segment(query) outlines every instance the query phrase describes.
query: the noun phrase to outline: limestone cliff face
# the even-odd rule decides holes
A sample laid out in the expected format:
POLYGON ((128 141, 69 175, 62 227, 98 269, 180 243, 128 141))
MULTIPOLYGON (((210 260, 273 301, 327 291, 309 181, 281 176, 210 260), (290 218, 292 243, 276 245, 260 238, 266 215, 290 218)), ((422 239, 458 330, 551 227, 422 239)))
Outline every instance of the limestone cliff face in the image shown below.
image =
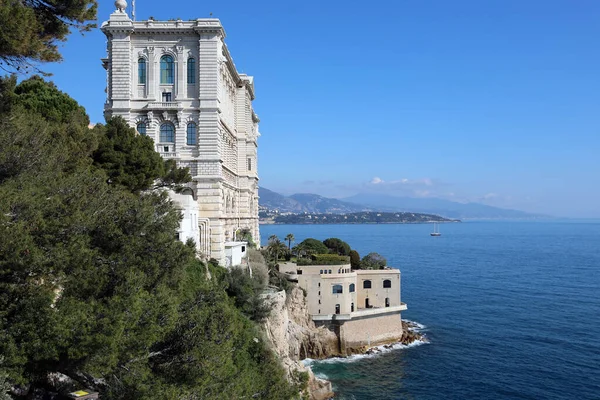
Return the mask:
POLYGON ((308 372, 309 376, 308 386, 310 398, 315 400, 332 398, 331 383, 315 377, 310 370, 303 366, 300 360, 307 358, 324 358, 339 355, 339 347, 338 338, 334 333, 323 327, 317 329, 309 315, 304 293, 301 289, 294 287, 288 297, 284 291, 266 295, 273 307, 270 316, 264 323, 266 335, 272 343, 273 349, 280 358, 288 376, 292 381, 299 372, 308 372))

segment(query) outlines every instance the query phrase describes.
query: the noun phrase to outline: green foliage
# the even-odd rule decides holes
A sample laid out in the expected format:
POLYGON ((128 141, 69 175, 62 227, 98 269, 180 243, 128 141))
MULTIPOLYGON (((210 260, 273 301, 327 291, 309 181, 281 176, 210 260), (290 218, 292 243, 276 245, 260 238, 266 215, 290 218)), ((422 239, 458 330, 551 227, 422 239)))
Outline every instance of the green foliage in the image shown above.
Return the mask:
POLYGON ((251 277, 246 269, 236 267, 228 270, 228 274, 225 277, 225 289, 228 295, 234 299, 235 306, 251 319, 257 322, 261 322, 269 315, 271 308, 261 295, 266 287, 261 277, 251 277))
POLYGON ((361 269, 383 269, 387 265, 387 261, 384 257, 379 254, 375 252, 371 252, 364 257, 361 261, 361 269))
POLYGON ((9 393, 11 389, 11 385, 8 379, 8 375, 4 368, 4 356, 0 356, 0 400, 11 400, 9 393))
POLYGON ((320 241, 316 239, 310 238, 306 238, 308 239, 303 240, 299 245, 306 254, 325 254, 329 252, 329 249, 320 241))
POLYGON ((291 250, 291 244, 295 239, 294 235, 291 233, 290 233, 286 235, 285 239, 288 243, 288 250, 292 251, 291 250))
POLYGON ((303 393, 306 397, 307 398, 309 398, 308 389, 309 379, 309 375, 308 371, 304 371, 294 370, 292 372, 292 379, 297 386, 298 387, 298 391, 303 393))
POLYGON ((311 255, 310 259, 302 258, 297 260, 297 265, 342 265, 350 263, 350 258, 347 256, 342 256, 335 254, 315 254, 311 255))
POLYGON ((289 281, 284 274, 277 271, 273 269, 271 269, 269 277, 269 285, 276 287, 280 290, 285 290, 286 294, 290 294, 292 290, 295 285, 289 281))
POLYGON ((287 246, 283 243, 273 234, 269 239, 269 243, 267 246, 267 255, 270 261, 277 263, 280 258, 284 257, 289 254, 289 250, 287 246))
POLYGON ((236 236, 237 240, 242 241, 246 241, 248 244, 249 248, 254 249, 256 249, 256 244, 253 239, 251 231, 249 228, 241 228, 243 229, 238 229, 236 232, 236 236))
POLYGON ((20 0, 1 0, 0 5, 0 68, 9 71, 15 71, 26 72, 33 63, 58 61, 62 59, 59 50, 58 44, 66 39, 72 26, 82 32, 90 30, 96 25, 88 22, 96 19, 97 4, 95 0, 20 0))
POLYGON ((178 168, 173 160, 164 161, 154 149, 154 141, 146 136, 138 135, 135 130, 129 126, 123 118, 117 117, 109 120, 105 126, 99 124, 93 130, 100 139, 98 149, 93 153, 94 165, 105 170, 109 177, 111 183, 123 185, 133 192, 138 192, 155 187, 167 187, 192 181, 187 169, 178 168), (156 180, 160 181, 157 185, 153 186, 156 180))
MULTIPOLYGON (((197 260, 193 248, 174 239, 181 216, 164 192, 133 193, 128 186, 108 184, 107 169, 94 167, 92 155, 98 143, 83 118, 63 119, 63 108, 37 111, 21 104, 17 94, 1 94, 14 102, 0 114, 0 352, 5 358, 0 370, 0 388, 4 372, 10 384, 28 385, 32 390, 48 386, 46 379, 49 372, 60 372, 78 380, 85 375, 105 382, 97 386, 103 399, 190 398, 212 399, 254 397, 277 399, 292 397, 291 389, 284 378, 284 373, 253 324, 228 297, 223 284, 224 269, 204 265, 197 260), (206 280, 206 267, 211 271, 213 281, 206 280)), ((0 89, 11 91, 11 84, 1 79, 0 89)))
POLYGON ((329 250, 330 252, 335 253, 342 256, 348 256, 350 253, 351 248, 350 248, 349 244, 345 242, 338 238, 329 238, 325 240, 324 239, 323 243, 329 250))
POLYGON ((350 260, 350 262, 352 269, 360 269, 360 262, 361 262, 359 253, 355 250, 351 250, 349 254, 350 260))
POLYGON ((1 106, 0 123, 0 182, 25 172, 32 174, 51 172, 55 173, 72 171, 77 168, 88 167, 92 164, 89 156, 97 146, 97 139, 89 133, 87 116, 79 110, 79 106, 65 94, 57 90, 54 85, 42 81, 36 76, 17 85, 14 77, 0 78, 0 98, 7 101, 1 106), (60 112, 46 107, 33 107, 32 104, 37 104, 34 93, 38 93, 42 98, 51 93, 49 105, 56 104, 60 112), (44 108, 37 113, 38 108, 44 108), (71 105, 65 108, 65 104, 71 105))
POLYGON ((89 123, 89 119, 83 107, 79 105, 76 101, 60 90, 51 82, 47 82, 38 76, 34 76, 22 82, 16 87, 14 92, 17 96, 16 102, 20 104, 27 110, 38 114, 43 117, 46 121, 62 123, 73 122, 87 126, 89 123))

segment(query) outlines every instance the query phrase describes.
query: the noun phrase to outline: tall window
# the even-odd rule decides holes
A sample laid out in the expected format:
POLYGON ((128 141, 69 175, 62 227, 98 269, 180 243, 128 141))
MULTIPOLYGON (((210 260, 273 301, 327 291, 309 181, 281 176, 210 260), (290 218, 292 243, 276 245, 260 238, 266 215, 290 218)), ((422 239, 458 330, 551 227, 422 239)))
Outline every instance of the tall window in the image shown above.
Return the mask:
POLYGON ((174 143, 174 126, 169 123, 164 123, 160 128, 160 142, 169 143, 174 143))
POLYGON ((391 288, 391 280, 384 280, 383 283, 383 288, 391 288))
POLYGON ((196 72, 195 74, 196 69, 195 64, 196 66, 195 59, 190 57, 188 60, 187 67, 187 83, 190 84, 195 84, 196 72))
POLYGON ((355 284, 353 283, 352 282, 349 286, 349 291, 350 293, 355 292, 355 284))
POLYGON ((146 61, 143 57, 138 60, 138 84, 146 84, 146 61))
POLYGON ((174 64, 173 57, 168 55, 164 55, 166 56, 161 57, 160 64, 160 84, 174 84, 174 64))
POLYGON ((333 285, 332 289, 332 293, 334 294, 338 294, 343 293, 343 286, 338 284, 334 285, 333 285))
POLYGON ((252 170, 252 158, 247 158, 247 170, 250 171, 252 170))
POLYGON ((140 122, 142 123, 137 124, 137 132, 141 135, 145 136, 146 134, 146 124, 144 122, 140 122))
POLYGON ((366 280, 364 281, 363 282, 363 289, 370 289, 372 287, 371 282, 370 280, 366 280))
POLYGON ((194 123, 189 123, 187 126, 187 145, 195 145, 197 144, 196 135, 196 124, 194 123))

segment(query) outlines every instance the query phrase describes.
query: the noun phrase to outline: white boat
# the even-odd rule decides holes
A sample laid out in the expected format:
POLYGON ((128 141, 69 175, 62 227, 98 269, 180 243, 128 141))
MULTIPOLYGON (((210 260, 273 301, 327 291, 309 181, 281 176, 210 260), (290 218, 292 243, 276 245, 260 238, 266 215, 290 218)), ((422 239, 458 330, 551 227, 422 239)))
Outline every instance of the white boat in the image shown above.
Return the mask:
POLYGON ((439 231, 439 226, 437 222, 434 222, 434 231, 431 233, 429 234, 432 236, 441 236, 441 233, 439 231))

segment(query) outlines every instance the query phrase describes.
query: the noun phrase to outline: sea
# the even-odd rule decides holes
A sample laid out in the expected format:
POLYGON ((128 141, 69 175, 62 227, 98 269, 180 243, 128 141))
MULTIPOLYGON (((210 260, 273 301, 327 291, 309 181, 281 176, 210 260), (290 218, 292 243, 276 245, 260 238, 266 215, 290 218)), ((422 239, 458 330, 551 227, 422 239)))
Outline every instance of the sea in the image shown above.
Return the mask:
POLYGON ((288 233, 294 234, 297 243, 308 237, 323 240, 332 236, 345 241, 362 256, 374 251, 383 255, 390 266, 401 269, 402 288, 401 299, 409 306, 401 318, 417 322, 429 342, 394 349, 374 355, 305 361, 317 376, 330 380, 338 399, 600 399, 600 221, 486 222, 468 222, 440 224, 441 237, 431 237, 432 224, 309 225, 261 225, 261 238, 277 235, 282 241, 288 233))

